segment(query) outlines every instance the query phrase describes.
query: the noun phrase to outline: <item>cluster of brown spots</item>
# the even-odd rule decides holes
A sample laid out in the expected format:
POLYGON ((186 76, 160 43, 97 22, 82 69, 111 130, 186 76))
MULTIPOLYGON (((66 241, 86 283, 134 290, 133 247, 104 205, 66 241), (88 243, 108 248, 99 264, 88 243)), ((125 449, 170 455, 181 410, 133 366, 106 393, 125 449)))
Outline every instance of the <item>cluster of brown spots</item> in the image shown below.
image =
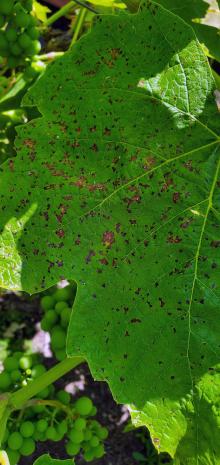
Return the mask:
POLYGON ((85 259, 86 264, 89 264, 87 263, 91 262, 92 256, 93 258, 96 254, 94 250, 90 250, 88 253, 88 254, 85 259))
POLYGON ((63 238, 65 235, 65 233, 63 229, 58 229, 57 231, 56 229, 56 234, 59 238, 63 238))
POLYGON ((148 158, 147 156, 144 160, 144 162, 143 169, 147 171, 151 169, 155 164, 156 163, 156 159, 154 157, 150 156, 148 158))
POLYGON ((102 240, 103 243, 106 247, 111 248, 112 245, 115 241, 115 237, 114 232, 110 231, 106 231, 103 233, 102 240))
POLYGON ((35 142, 31 139, 25 139, 24 141, 24 145, 29 148, 32 148, 32 150, 35 146, 35 142))
POLYGON ((110 136, 111 134, 111 130, 110 129, 106 127, 103 132, 104 135, 106 136, 110 136))
POLYGON ((60 204, 58 208, 59 208, 60 212, 59 214, 56 214, 56 217, 59 223, 62 223, 63 218, 67 211, 67 207, 63 204, 60 204))
POLYGON ((173 192, 173 202, 176 203, 179 201, 180 197, 180 193, 179 192, 175 192, 174 194, 173 192))
POLYGON ((12 173, 14 170, 14 160, 11 160, 10 158, 9 163, 9 168, 12 173))
POLYGON ((104 184, 100 183, 95 183, 97 184, 90 184, 88 185, 88 189, 91 193, 92 192, 97 190, 102 191, 106 190, 106 186, 104 184))
POLYGON ((216 248, 220 247, 220 240, 213 240, 211 243, 211 247, 216 248))
POLYGON ((167 191, 169 187, 169 186, 173 185, 173 179, 171 178, 167 178, 164 184, 162 185, 161 192, 167 191))
POLYGON ((184 229, 188 228, 190 224, 192 221, 192 219, 187 219, 181 223, 180 226, 183 230, 184 229))
POLYGON ((167 239, 168 244, 169 243, 176 244, 181 242, 182 240, 179 236, 175 236, 171 234, 170 234, 167 239))
POLYGON ((86 178, 82 176, 78 179, 78 180, 73 183, 76 187, 82 188, 84 187, 86 182, 86 178))

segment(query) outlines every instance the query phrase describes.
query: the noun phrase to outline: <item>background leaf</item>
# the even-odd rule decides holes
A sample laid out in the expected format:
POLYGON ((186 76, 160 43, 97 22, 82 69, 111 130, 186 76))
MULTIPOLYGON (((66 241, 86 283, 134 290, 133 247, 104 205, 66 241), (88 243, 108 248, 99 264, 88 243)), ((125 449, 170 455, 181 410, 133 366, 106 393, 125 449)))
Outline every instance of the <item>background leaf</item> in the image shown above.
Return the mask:
POLYGON ((219 199, 219 120, 213 93, 215 87, 210 68, 191 28, 176 16, 155 4, 148 1, 136 15, 100 16, 92 32, 81 40, 71 51, 48 67, 45 74, 32 89, 25 100, 25 105, 36 105, 43 116, 19 128, 17 143, 18 155, 12 165, 4 163, 1 177, 1 278, 3 287, 27 290, 32 293, 49 286, 63 277, 77 280, 78 290, 69 331, 67 348, 69 355, 82 354, 86 356, 93 374, 98 379, 107 380, 118 402, 131 403, 134 421, 147 425, 158 450, 168 452, 184 465, 218 465, 220 458, 216 409, 218 406, 215 393, 218 375, 220 327, 219 322, 219 199), (214 388, 207 394, 210 383, 214 388), (214 440, 210 440, 209 429, 214 440))
POLYGON ((159 0, 158 3, 162 5, 168 9, 182 18, 193 27, 199 41, 205 45, 209 51, 211 55, 220 61, 220 37, 218 29, 214 27, 195 21, 196 20, 204 18, 207 10, 209 6, 207 2, 203 0, 159 0))
POLYGON ((75 463, 73 459, 69 459, 65 460, 54 459, 48 455, 46 454, 38 458, 34 463, 34 465, 74 465, 74 463, 75 463))

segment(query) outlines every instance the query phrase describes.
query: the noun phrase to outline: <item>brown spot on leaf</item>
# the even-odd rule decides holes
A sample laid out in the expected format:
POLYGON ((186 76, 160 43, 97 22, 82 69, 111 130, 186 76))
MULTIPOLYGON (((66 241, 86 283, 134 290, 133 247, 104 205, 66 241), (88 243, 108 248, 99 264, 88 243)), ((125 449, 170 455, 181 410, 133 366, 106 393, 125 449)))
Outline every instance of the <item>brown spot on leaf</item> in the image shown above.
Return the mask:
POLYGON ((110 231, 105 231, 107 232, 104 232, 102 239, 103 244, 108 247, 110 248, 115 241, 115 239, 114 232, 110 231))

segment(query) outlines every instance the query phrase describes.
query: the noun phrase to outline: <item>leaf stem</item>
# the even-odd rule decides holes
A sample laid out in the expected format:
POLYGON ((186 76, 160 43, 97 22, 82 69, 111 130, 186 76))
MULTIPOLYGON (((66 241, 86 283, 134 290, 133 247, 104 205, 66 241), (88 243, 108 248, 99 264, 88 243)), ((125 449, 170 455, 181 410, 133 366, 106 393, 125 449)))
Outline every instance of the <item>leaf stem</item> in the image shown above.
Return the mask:
POLYGON ((11 395, 10 400, 10 406, 14 409, 18 409, 22 408, 25 403, 49 385, 51 384, 71 370, 84 361, 83 357, 74 357, 70 358, 67 358, 61 362, 56 365, 47 372, 43 374, 38 378, 30 383, 26 386, 20 389, 11 395))
POLYGON ((83 7, 84 8, 81 8, 75 24, 75 29, 73 37, 71 43, 71 47, 75 44, 81 31, 82 27, 86 17, 87 11, 87 9, 83 7))
POLYGON ((76 6, 76 2, 71 0, 70 2, 69 2, 61 8, 55 13, 47 19, 47 20, 44 24, 44 26, 50 26, 61 17, 66 15, 69 11, 69 10, 75 6, 76 6))

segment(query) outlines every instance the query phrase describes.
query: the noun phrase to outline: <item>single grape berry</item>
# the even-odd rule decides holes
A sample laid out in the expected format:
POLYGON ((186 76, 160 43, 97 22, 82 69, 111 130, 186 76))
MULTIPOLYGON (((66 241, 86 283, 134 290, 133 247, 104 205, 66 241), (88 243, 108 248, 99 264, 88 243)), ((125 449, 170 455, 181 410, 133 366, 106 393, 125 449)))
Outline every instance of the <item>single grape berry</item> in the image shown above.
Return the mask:
POLYGON ((56 290, 54 294, 54 299, 57 301, 55 302, 66 301, 71 298, 71 290, 70 286, 65 286, 67 287, 61 288, 56 290))
POLYGON ((67 392, 65 390, 61 390, 57 392, 57 399, 65 405, 68 405, 70 403, 71 399, 71 395, 67 392))
POLYGON ((32 362, 33 364, 32 357, 30 356, 24 356, 20 358, 19 363, 20 367, 22 370, 26 370, 32 367, 32 362))
POLYGON ((24 28, 28 26, 29 22, 29 15, 24 11, 20 11, 16 14, 15 19, 15 24, 19 27, 24 28))
POLYGON ((74 424, 74 428, 77 430, 81 431, 85 429, 86 427, 86 420, 83 418, 77 418, 74 424))
POLYGON ((69 435, 69 437, 71 441, 72 442, 76 444, 80 444, 84 439, 84 435, 82 431, 77 430, 73 428, 70 432, 69 435))
POLYGON ((35 428, 33 423, 29 421, 25 421, 27 422, 22 423, 20 427, 20 432, 23 437, 26 438, 32 437, 34 432, 35 428))
POLYGON ((20 457, 20 455, 19 451, 15 450, 7 449, 7 453, 10 463, 10 465, 17 465, 19 461, 20 457))
POLYGON ((53 297, 51 296, 44 296, 43 298, 42 296, 41 303, 40 301, 41 305, 41 306, 45 311, 53 308, 55 303, 55 301, 53 297))
POLYGON ((77 413, 79 413, 81 415, 89 415, 93 407, 93 404, 91 400, 87 397, 81 397, 81 398, 77 400, 75 406, 77 413))
POLYGON ((38 364, 34 366, 33 365, 32 372, 32 378, 37 378, 42 375, 42 374, 46 372, 46 368, 42 364, 38 364))
POLYGON ((21 455, 26 456, 32 455, 35 450, 35 441, 31 438, 27 438, 25 439, 24 439, 23 443, 19 451, 20 451, 21 455))
POLYGON ((11 372, 18 369, 19 365, 18 360, 14 357, 10 356, 12 357, 8 357, 4 362, 4 367, 6 371, 11 372))
POLYGON ((0 374, 0 389, 5 390, 9 388, 12 382, 11 378, 9 374, 10 373, 5 372, 5 371, 0 374))
POLYGON ((25 49, 31 46, 32 42, 31 39, 27 33, 23 32, 18 38, 18 44, 22 47, 20 48, 25 49))
POLYGON ((73 456, 77 454, 80 450, 80 445, 72 442, 70 440, 66 445, 66 451, 68 455, 73 456))
POLYGON ((51 336, 51 344, 53 349, 61 349, 65 347, 66 337, 66 333, 59 327, 57 326, 53 328, 51 336))
POLYGON ((49 440, 53 440, 54 441, 56 439, 57 433, 56 429, 52 426, 51 426, 47 429, 46 434, 46 435, 49 440))
POLYGON ((108 429, 104 427, 102 427, 97 430, 97 435, 100 439, 105 440, 108 436, 108 429))
POLYGON ((10 449, 15 450, 19 450, 21 447, 23 443, 23 439, 22 435, 18 432, 13 432, 8 438, 8 445, 10 449))
POLYGON ((0 13, 5 15, 9 15, 12 11, 14 4, 14 0, 1 0, 0 5, 0 13))
POLYGON ((38 421, 36 425, 36 428, 38 432, 42 433, 46 431, 48 427, 48 423, 45 419, 42 419, 38 420, 38 421))

